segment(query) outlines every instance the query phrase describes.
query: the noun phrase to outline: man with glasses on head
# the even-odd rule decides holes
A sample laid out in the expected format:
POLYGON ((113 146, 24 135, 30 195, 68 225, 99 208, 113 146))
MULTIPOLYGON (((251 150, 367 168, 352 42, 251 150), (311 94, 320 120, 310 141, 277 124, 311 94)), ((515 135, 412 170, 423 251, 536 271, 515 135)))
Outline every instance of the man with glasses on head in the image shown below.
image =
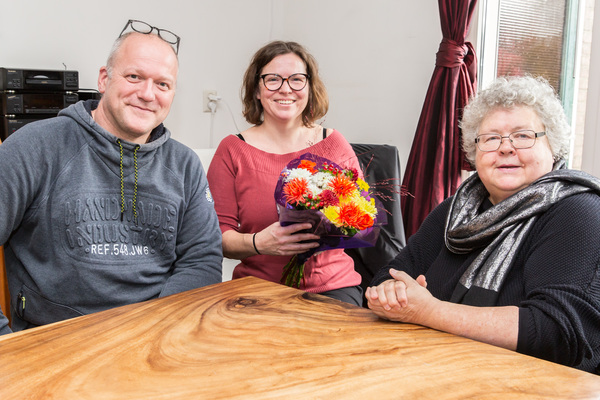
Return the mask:
MULTIPOLYGON (((98 85, 102 99, 82 101, 60 112, 58 117, 28 124, 10 136, 0 147, 0 186, 4 188, 0 193, 0 243, 5 245, 6 264, 11 298, 12 332, 115 307, 169 295, 221 281, 221 235, 205 173, 198 158, 192 150, 170 138, 170 133, 163 124, 172 104, 177 82, 179 37, 169 31, 130 19, 113 46, 106 65, 99 70, 98 85)), ((0 313, 0 333, 11 333, 6 317, 0 313)))

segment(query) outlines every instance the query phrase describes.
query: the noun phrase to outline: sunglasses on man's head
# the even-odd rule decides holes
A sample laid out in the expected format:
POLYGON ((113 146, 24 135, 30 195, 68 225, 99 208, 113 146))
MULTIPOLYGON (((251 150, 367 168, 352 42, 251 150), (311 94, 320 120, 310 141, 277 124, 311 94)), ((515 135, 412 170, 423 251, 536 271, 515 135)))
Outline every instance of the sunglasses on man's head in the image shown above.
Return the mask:
POLYGON ((120 38, 130 26, 133 31, 144 34, 151 34, 155 29, 159 37, 168 43, 175 46, 174 49, 177 55, 178 51, 180 42, 180 37, 172 32, 168 30, 155 27, 145 22, 138 20, 134 20, 130 19, 125 26, 119 35, 120 38))

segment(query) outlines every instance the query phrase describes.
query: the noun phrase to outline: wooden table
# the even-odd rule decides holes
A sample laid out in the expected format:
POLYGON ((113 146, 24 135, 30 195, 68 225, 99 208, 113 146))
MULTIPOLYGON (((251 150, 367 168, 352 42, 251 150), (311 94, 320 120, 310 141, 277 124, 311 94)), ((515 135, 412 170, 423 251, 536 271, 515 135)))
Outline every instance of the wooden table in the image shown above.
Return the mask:
POLYGON ((118 308, 0 337, 0 399, 362 399, 397 399, 536 398, 585 399, 600 398, 600 377, 573 369, 419 326, 381 321, 370 311, 254 278, 244 278, 160 299, 118 308))

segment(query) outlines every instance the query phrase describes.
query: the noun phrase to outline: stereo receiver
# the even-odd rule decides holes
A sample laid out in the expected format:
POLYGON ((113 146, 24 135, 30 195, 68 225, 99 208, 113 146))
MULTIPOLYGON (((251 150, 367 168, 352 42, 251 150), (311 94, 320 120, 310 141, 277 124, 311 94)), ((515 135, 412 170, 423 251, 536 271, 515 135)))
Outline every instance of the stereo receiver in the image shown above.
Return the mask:
POLYGON ((30 117, 16 118, 4 116, 0 116, 0 140, 4 141, 7 137, 23 126, 29 123, 52 117, 52 115, 41 115, 34 117, 30 117))
POLYGON ((4 93, 0 95, 0 114, 6 115, 9 114, 49 114, 56 115, 62 109, 67 107, 72 104, 76 103, 79 99, 78 93, 20 93, 16 94, 4 93))
POLYGON ((7 91, 11 90, 26 91, 45 92, 52 91, 77 91, 79 87, 78 71, 60 70, 46 70, 16 69, 0 68, 0 91, 7 91))

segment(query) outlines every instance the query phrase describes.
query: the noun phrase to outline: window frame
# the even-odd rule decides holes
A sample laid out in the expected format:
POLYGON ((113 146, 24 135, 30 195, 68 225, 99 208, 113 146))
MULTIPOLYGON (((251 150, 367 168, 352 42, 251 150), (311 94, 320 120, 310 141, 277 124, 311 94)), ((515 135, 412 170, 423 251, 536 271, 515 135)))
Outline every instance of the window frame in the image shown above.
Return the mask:
MULTIPOLYGON (((578 22, 583 20, 581 14, 585 0, 566 0, 565 21, 563 32, 563 44, 561 68, 561 91, 559 95, 569 122, 574 133, 577 113, 577 93, 579 85, 579 71, 581 48, 581 33, 583 24, 578 22)), ((492 81, 496 79, 497 69, 500 5, 500 0, 481 0, 478 6, 477 52, 479 61, 478 68, 478 85, 480 89, 486 88, 492 81)), ((567 162, 569 167, 573 158, 574 144, 574 138, 572 138, 567 162)))

